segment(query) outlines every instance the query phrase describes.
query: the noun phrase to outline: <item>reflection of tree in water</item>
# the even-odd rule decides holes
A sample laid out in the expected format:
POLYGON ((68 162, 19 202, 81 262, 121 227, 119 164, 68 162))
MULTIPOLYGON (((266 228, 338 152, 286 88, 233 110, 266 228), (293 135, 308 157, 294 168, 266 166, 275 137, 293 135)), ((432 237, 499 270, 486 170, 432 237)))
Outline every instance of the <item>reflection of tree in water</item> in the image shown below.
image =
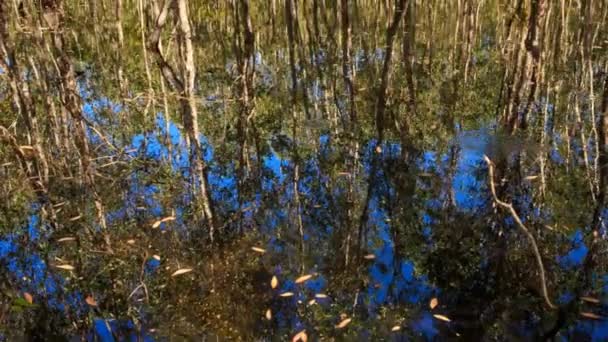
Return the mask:
POLYGON ((561 3, 542 0, 429 2, 412 1, 364 2, 283 1, 253 2, 244 0, 199 4, 179 0, 123 2, 119 0, 90 2, 20 0, 0 5, 0 173, 0 338, 39 340, 69 337, 104 340, 135 338, 293 338, 352 340, 400 339, 535 340, 547 338, 606 340, 603 299, 606 276, 604 215, 607 172, 608 101, 606 7, 602 2, 561 3), (490 192, 486 154, 493 161, 495 196, 490 192), (546 293, 542 292, 540 266, 545 270, 546 293))

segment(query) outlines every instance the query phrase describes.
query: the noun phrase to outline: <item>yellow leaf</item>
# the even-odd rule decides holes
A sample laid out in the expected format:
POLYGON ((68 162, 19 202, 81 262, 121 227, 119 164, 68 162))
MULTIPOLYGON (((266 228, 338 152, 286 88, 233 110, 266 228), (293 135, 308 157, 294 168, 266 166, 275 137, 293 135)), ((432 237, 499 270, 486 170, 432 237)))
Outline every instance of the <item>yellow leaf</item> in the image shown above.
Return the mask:
POLYGON ((187 273, 191 272, 193 270, 189 268, 181 268, 183 269, 179 269, 172 274, 171 277, 173 277, 187 273))
POLYGON ((24 299, 30 304, 34 303, 33 302, 33 297, 30 293, 26 292, 23 295, 24 299))
POLYGON ((598 304, 600 303, 600 300, 596 298, 590 297, 580 297, 581 300, 589 303, 598 304))
POLYGON ((281 294, 280 293, 280 297, 290 297, 294 295, 294 293, 292 292, 285 292, 281 294))
POLYGON ((298 284, 305 282, 313 277, 311 276, 313 275, 308 274, 310 275, 305 275, 301 276, 295 280, 295 283, 298 284))
POLYGON ((266 250, 262 248, 258 247, 254 247, 256 246, 250 248, 252 249, 252 250, 259 253, 263 253, 262 254, 266 252, 266 250))
POLYGON ((393 332, 398 331, 402 328, 398 325, 394 326, 391 328, 392 333, 393 332))
POLYGON ((96 301, 93 296, 88 296, 85 298, 85 302, 90 306, 94 306, 94 307, 98 305, 96 301))
POLYGON ((580 314, 581 316, 586 318, 598 320, 602 319, 602 317, 596 314, 589 312, 580 312, 580 314))
POLYGON ((162 260, 160 259, 162 258, 158 255, 153 255, 153 258, 157 260, 158 261, 162 260))
POLYGON ((293 342, 307 342, 307 337, 306 330, 302 330, 297 334, 293 336, 292 341, 293 342))
POLYGON ((324 299, 329 297, 325 294, 319 293, 320 294, 316 294, 315 297, 320 299, 324 299))
POLYGON ((369 255, 365 255, 363 258, 367 260, 371 260, 375 259, 375 255, 373 254, 367 254, 369 255))
POLYGON ((71 265, 67 264, 63 264, 61 265, 55 265, 55 267, 61 269, 70 271, 74 270, 74 267, 71 265))
POLYGON ((65 238, 61 238, 56 241, 58 242, 65 242, 77 240, 73 237, 63 237, 65 238))
POLYGON ((447 317, 443 315, 438 314, 434 314, 433 317, 435 317, 435 318, 446 322, 450 322, 451 320, 447 317))
POLYGON ((432 298, 430 301, 429 306, 431 310, 435 308, 439 303, 437 298, 432 298))
POLYGON ((271 280, 271 288, 273 289, 277 288, 278 284, 279 284, 278 279, 276 276, 273 276, 271 280))
POLYGON ((345 318, 337 325, 336 326, 337 329, 341 329, 345 327, 350 323, 352 319, 350 318, 345 318))
POLYGON ((268 309, 265 314, 265 316, 267 320, 271 320, 272 318, 272 314, 271 309, 268 309))

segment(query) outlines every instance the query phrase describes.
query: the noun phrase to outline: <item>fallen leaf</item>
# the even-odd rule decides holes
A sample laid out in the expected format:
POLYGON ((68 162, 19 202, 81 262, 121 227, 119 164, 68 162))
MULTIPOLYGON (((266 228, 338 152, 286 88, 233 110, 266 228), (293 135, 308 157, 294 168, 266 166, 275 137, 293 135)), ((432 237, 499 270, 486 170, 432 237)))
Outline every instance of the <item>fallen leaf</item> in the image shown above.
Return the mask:
POLYGON ((431 310, 435 308, 439 303, 437 298, 432 298, 430 301, 429 306, 431 310))
POLYGON ((171 277, 174 277, 183 274, 188 273, 192 271, 192 269, 188 268, 181 268, 183 269, 179 269, 172 274, 171 277))
POLYGON ((350 318, 344 318, 339 324, 335 326, 337 329, 341 329, 345 327, 350 323, 352 319, 350 318))
POLYGON ((128 241, 127 239, 127 244, 132 244, 130 245, 135 244, 135 240, 133 239, 129 239, 128 241))
POLYGON ((329 297, 325 294, 319 293, 320 294, 316 294, 315 297, 320 299, 324 299, 329 297))
POLYGON ((447 317, 443 315, 438 314, 434 314, 433 317, 435 317, 435 318, 446 322, 450 322, 451 320, 447 317))
POLYGON ((310 275, 305 275, 301 276, 295 280, 295 283, 298 284, 305 282, 313 277, 313 276, 309 274, 310 275))
POLYGON ((315 304, 316 304, 316 300, 315 299, 311 299, 308 303, 309 306, 311 306, 315 304))
POLYGON ((272 318, 272 314, 271 309, 268 309, 265 314, 265 316, 267 320, 271 320, 272 318))
POLYGON ((307 342, 307 337, 306 330, 302 330, 297 334, 293 336, 292 341, 293 342, 299 342, 299 341, 303 342, 307 342))
POLYGON ((158 261, 162 260, 160 259, 162 258, 158 255, 153 255, 153 258, 158 261))
POLYGON ((266 252, 266 250, 262 248, 258 247, 251 247, 252 250, 259 253, 263 253, 262 254, 266 252))
POLYGON ((581 300, 589 303, 598 304, 600 303, 600 300, 596 298, 590 297, 580 297, 581 300))
POLYGON ((68 220, 71 222, 75 221, 81 218, 82 216, 83 215, 79 215, 74 217, 73 217, 68 220))
POLYGON ((23 295, 24 299, 30 304, 34 303, 33 302, 33 297, 30 293, 26 292, 23 295))
POLYGON ((280 293, 280 297, 290 297, 294 295, 294 293, 292 292, 285 292, 281 294, 280 293))
POLYGON ((96 301, 93 296, 88 296, 85 298, 85 302, 90 306, 92 306, 94 307, 98 305, 96 301))
POLYGON ((176 219, 175 216, 169 216, 167 217, 166 217, 154 222, 152 226, 152 228, 158 228, 162 223, 166 222, 173 221, 176 219))
POLYGON ((524 177, 524 179, 529 181, 537 179, 540 176, 536 175, 532 175, 524 177))
POLYGON ((580 314, 581 316, 586 318, 598 320, 602 319, 602 317, 596 314, 589 312, 580 312, 580 314))
POLYGON ((273 276, 271 280, 271 288, 273 289, 277 288, 279 281, 278 283, 278 278, 275 276, 273 276))
POLYGON ((367 260, 371 260, 375 259, 375 255, 373 254, 367 254, 369 255, 365 255, 363 258, 367 260))
POLYGON ((396 332, 394 331, 398 331, 402 328, 398 325, 394 326, 391 328, 391 331, 396 332))
POLYGON ((74 270, 74 267, 71 265, 67 264, 63 264, 61 265, 55 265, 55 268, 57 268, 70 271, 74 270))
POLYGON ((73 237, 64 237, 59 239, 58 238, 57 242, 65 242, 77 240, 73 237))
POLYGON ((381 146, 378 146, 375 148, 375 152, 378 153, 382 153, 382 149, 381 146))

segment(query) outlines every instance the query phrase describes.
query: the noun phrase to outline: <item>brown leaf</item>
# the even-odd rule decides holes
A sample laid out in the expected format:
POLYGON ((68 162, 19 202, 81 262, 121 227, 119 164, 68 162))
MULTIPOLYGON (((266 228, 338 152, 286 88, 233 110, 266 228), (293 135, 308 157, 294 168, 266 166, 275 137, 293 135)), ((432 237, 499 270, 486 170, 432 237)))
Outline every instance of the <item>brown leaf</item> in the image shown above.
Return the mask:
POLYGON ((76 240, 75 237, 64 237, 59 239, 58 238, 57 242, 63 242, 74 241, 76 240))
POLYGON ((435 314, 432 316, 439 320, 445 321, 446 322, 450 322, 451 320, 446 316, 439 314, 435 314))
POLYGON ((298 284, 305 282, 313 277, 312 275, 308 274, 309 275, 305 275, 301 276, 295 280, 295 283, 298 284))
POLYGON ((432 298, 430 301, 429 306, 431 310, 435 308, 439 303, 438 299, 436 298, 432 298))
POLYGON ((167 217, 166 217, 156 221, 152 224, 152 228, 158 228, 162 223, 166 222, 173 221, 176 219, 175 216, 169 216, 167 217))
POLYGON ((26 292, 23 295, 24 299, 30 304, 34 303, 33 302, 33 297, 30 293, 26 292))
POLYGON ((602 317, 594 313, 588 312, 580 312, 580 315, 583 317, 591 319, 598 320, 602 319, 602 317))
POLYGON ((589 303, 598 304, 600 303, 600 300, 596 298, 590 297, 580 297, 581 300, 589 303))
POLYGON ((344 318, 339 324, 335 326, 337 329, 341 329, 345 327, 350 323, 352 319, 350 318, 344 318))
POLYGON ((273 289, 277 288, 278 284, 279 284, 278 279, 276 276, 273 276, 271 280, 271 288, 273 289))
POLYGON ((128 241, 127 239, 127 244, 131 244, 129 245, 135 244, 135 240, 133 239, 129 239, 128 241))
POLYGON ((252 249, 252 250, 259 253, 266 253, 266 250, 262 248, 258 247, 254 247, 256 246, 250 248, 252 249))
POLYGON ((85 298, 85 302, 90 306, 96 307, 98 305, 96 301, 93 296, 90 295, 85 298))
POLYGON ((302 330, 297 334, 293 336, 292 341, 293 342, 307 342, 307 337, 306 330, 302 330))
POLYGON ((172 274, 171 273, 171 277, 173 277, 187 273, 191 272, 193 270, 190 268, 181 268, 183 269, 179 269, 172 274))
POLYGON ((56 265, 53 267, 65 270, 71 271, 75 269, 72 265, 67 264, 64 264, 60 265, 56 265))

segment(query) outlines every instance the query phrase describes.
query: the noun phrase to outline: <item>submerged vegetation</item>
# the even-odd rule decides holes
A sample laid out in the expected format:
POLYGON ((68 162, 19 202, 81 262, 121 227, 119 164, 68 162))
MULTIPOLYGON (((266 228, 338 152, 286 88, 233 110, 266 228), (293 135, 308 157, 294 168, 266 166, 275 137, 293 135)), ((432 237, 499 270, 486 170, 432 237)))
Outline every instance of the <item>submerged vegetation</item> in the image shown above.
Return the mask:
POLYGON ((172 0, 1 0, 0 6, 0 340, 162 340, 167 339, 310 340, 598 340, 608 340, 608 289, 606 211, 608 174, 608 2, 597 0, 339 0, 254 0, 200 1, 172 0))

